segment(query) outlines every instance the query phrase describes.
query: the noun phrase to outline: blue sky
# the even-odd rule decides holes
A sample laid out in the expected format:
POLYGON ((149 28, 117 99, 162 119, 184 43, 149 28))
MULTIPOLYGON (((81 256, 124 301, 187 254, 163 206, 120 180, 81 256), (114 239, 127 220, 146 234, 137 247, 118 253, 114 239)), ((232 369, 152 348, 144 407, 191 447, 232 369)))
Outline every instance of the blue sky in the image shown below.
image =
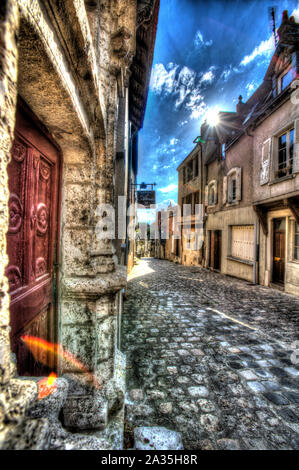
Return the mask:
POLYGON ((216 106, 225 111, 234 111, 239 94, 245 102, 262 81, 274 49, 274 42, 269 21, 268 8, 277 4, 276 26, 280 25, 283 10, 288 9, 289 15, 295 11, 296 20, 299 21, 299 5, 297 0, 224 0, 161 0, 157 34, 148 100, 143 128, 139 135, 139 161, 138 182, 156 183, 156 197, 159 204, 166 204, 171 200, 177 202, 177 167, 193 148, 193 140, 200 132, 200 125, 208 109, 216 106))

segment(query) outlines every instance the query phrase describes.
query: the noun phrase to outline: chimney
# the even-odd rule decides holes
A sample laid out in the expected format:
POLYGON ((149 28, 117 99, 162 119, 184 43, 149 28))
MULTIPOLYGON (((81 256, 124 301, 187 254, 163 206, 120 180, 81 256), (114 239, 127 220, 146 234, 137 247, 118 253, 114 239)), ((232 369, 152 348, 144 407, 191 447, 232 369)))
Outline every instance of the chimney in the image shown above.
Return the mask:
POLYGON ((295 22, 295 18, 291 16, 290 18, 289 18, 287 9, 283 11, 281 26, 277 30, 279 38, 279 42, 284 44, 291 45, 295 45, 295 47, 298 43, 299 24, 295 22))
POLYGON ((239 99, 239 100, 236 106, 236 111, 238 115, 242 115, 242 114, 246 113, 246 108, 247 108, 246 104, 242 101, 242 95, 240 95, 238 99, 239 99))
POLYGON ((284 23, 288 22, 289 19, 288 14, 288 10, 284 10, 282 16, 282 23, 284 23))

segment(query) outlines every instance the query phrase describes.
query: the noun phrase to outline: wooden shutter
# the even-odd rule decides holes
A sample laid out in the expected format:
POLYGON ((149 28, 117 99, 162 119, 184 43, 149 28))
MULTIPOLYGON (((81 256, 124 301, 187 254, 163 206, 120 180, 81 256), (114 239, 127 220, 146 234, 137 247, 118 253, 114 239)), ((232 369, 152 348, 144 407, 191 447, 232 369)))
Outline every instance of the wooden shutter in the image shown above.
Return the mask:
POLYGON ((223 204, 226 204, 227 202, 227 177, 226 175, 223 179, 223 204))
POLYGON ((234 257, 250 261, 254 261, 254 226, 233 226, 231 234, 231 255, 234 257))
POLYGON ((216 205, 218 201, 218 184, 217 180, 214 181, 215 196, 215 200, 214 201, 216 205))
POLYGON ((208 203, 208 185, 206 185, 205 188, 205 204, 207 207, 208 203))
POLYGON ((236 168, 236 200, 239 201, 241 200, 242 196, 242 168, 236 168))
POLYGON ((299 120, 298 118, 295 122, 294 131, 294 145, 293 164, 293 173, 299 173, 299 120))
POLYGON ((271 147, 271 139, 269 138, 263 143, 262 152, 261 166, 260 173, 260 185, 263 185, 269 182, 270 163, 271 147))

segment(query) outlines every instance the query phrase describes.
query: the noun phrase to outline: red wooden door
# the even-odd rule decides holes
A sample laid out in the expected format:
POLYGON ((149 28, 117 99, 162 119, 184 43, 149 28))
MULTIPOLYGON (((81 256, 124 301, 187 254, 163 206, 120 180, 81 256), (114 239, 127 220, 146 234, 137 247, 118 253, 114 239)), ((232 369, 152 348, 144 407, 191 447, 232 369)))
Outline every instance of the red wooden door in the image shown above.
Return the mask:
POLYGON ((56 368, 54 359, 46 356, 47 353, 40 353, 39 360, 35 359, 21 339, 24 334, 36 336, 48 341, 56 342, 56 309, 55 302, 56 278, 55 257, 57 253, 59 170, 59 154, 56 148, 42 132, 32 118, 22 108, 17 111, 15 137, 12 149, 12 158, 8 166, 9 200, 9 227, 7 235, 7 249, 9 260, 6 272, 9 282, 9 289, 11 300, 10 307, 11 339, 12 349, 17 357, 18 371, 19 375, 43 375, 56 368))
POLYGON ((274 219, 273 234, 273 282, 284 284, 285 266, 285 217, 280 219, 274 219))

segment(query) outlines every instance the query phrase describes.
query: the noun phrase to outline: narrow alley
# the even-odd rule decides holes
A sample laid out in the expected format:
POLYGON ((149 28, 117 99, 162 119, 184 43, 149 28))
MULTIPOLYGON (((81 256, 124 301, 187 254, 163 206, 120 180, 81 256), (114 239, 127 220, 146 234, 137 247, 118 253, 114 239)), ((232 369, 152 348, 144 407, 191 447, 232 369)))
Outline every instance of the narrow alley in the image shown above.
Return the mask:
POLYGON ((158 425, 182 432, 184 449, 299 449, 298 407, 299 399, 298 387, 299 375, 296 320, 299 316, 299 299, 272 289, 266 288, 196 267, 189 267, 151 258, 142 258, 130 274, 123 316, 122 349, 127 355, 126 444, 130 448, 133 429, 137 426, 158 425))

